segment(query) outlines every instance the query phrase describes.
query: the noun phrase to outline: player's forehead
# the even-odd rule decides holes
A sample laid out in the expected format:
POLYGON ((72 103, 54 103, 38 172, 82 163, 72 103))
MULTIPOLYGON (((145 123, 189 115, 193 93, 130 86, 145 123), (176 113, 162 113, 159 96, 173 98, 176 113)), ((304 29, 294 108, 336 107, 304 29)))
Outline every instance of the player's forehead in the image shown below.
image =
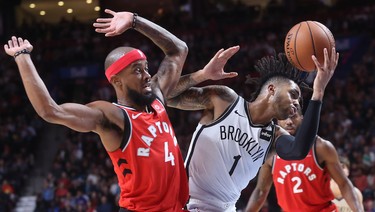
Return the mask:
POLYGON ((290 80, 287 86, 288 86, 288 90, 296 92, 300 95, 298 96, 301 96, 301 90, 298 84, 292 80, 290 80))
POLYGON ((289 85, 291 89, 293 89, 300 90, 300 89, 298 85, 295 81, 291 80, 289 80, 289 85))

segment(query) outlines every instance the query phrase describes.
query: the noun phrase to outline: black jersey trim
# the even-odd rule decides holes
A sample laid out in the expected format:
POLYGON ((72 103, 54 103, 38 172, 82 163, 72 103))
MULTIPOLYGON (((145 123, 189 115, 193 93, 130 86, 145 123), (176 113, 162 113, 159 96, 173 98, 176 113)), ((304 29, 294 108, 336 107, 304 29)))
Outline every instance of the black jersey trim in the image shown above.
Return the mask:
POLYGON ((317 146, 317 141, 318 137, 316 135, 315 140, 312 147, 312 154, 314 161, 318 168, 322 170, 322 171, 324 170, 324 166, 322 166, 319 164, 319 160, 318 158, 316 146, 317 146))
POLYGON ((265 156, 263 160, 263 163, 261 164, 264 164, 267 157, 271 148, 272 148, 274 142, 275 132, 275 127, 276 129, 275 125, 271 125, 272 131, 272 135, 270 143, 266 151, 265 156))
MULTIPOLYGON (((211 127, 219 123, 223 120, 231 113, 238 103, 241 97, 239 95, 236 100, 228 107, 226 109, 220 117, 211 123, 206 125, 202 124, 200 124, 201 126, 197 133, 196 134, 190 145, 191 147, 189 154, 187 156, 185 166, 188 178, 189 176, 189 167, 191 159, 193 156, 193 155, 197 141, 202 131, 206 128, 211 127)), ((244 101, 246 105, 246 101, 244 99, 244 101)))
POLYGON ((214 125, 219 123, 228 116, 235 107, 239 101, 240 97, 238 96, 236 100, 228 107, 226 109, 220 117, 213 122, 209 124, 205 125, 200 123, 201 127, 196 134, 191 144, 190 143, 191 147, 190 154, 187 155, 186 164, 185 166, 187 174, 188 178, 189 176, 189 167, 191 159, 193 155, 198 138, 203 130, 204 129, 208 127, 214 126, 214 125))
POLYGON ((271 170, 272 176, 274 174, 275 166, 277 158, 275 157, 277 157, 277 153, 275 151, 275 154, 271 157, 273 157, 272 160, 271 166, 271 170))
POLYGON ((194 152, 195 148, 198 138, 203 130, 204 128, 202 124, 201 127, 194 138, 194 139, 190 145, 191 145, 190 153, 189 151, 187 157, 186 161, 186 165, 185 166, 187 175, 189 178, 189 168, 190 162, 194 152))
POLYGON ((239 101, 240 97, 238 96, 236 100, 228 107, 225 110, 219 117, 219 118, 210 123, 205 125, 206 124, 202 124, 203 128, 210 127, 215 125, 219 123, 227 117, 235 107, 239 101))
POLYGON ((122 109, 124 117, 124 130, 122 142, 121 141, 120 149, 124 152, 129 143, 132 136, 132 124, 130 120, 129 114, 127 113, 125 109, 122 109))
POLYGON ((244 103, 245 111, 247 115, 249 122, 250 126, 253 127, 262 128, 270 126, 272 123, 272 121, 269 123, 265 125, 259 124, 254 124, 252 121, 251 116, 249 112, 249 106, 247 101, 245 99, 244 103))

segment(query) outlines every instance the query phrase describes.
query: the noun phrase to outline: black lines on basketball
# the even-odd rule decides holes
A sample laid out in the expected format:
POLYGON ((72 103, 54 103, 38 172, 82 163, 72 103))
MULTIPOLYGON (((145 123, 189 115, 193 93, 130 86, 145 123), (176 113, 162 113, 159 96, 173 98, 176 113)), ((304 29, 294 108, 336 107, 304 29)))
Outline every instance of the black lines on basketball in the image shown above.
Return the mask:
POLYGON ((312 59, 312 55, 315 55, 317 59, 320 64, 324 64, 324 48, 327 48, 329 57, 335 44, 335 41, 333 35, 329 29, 321 23, 314 21, 303 21, 293 26, 289 31, 286 36, 284 44, 284 50, 290 63, 298 69, 308 72, 314 71, 316 69, 314 61, 312 59))
POLYGON ((314 39, 314 34, 313 36, 312 30, 309 24, 310 23, 312 22, 310 21, 306 21, 306 22, 309 32, 312 44, 313 52, 313 53, 315 56, 317 52, 316 51, 314 39))
POLYGON ((295 37, 294 45, 295 55, 298 65, 302 68, 299 69, 304 69, 303 65, 301 64, 298 57, 298 54, 297 49, 298 51, 297 45, 297 41, 298 33, 300 29, 302 26, 302 24, 299 24, 299 25, 296 32, 295 37))

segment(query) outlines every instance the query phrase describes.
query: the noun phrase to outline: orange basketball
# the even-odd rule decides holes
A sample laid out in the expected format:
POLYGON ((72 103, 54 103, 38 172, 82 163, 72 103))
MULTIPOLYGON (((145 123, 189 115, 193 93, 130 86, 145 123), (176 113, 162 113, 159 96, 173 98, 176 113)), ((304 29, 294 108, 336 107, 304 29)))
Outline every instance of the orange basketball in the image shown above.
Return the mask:
POLYGON ((331 55, 332 49, 335 45, 335 40, 333 35, 329 29, 324 25, 316 21, 303 21, 293 26, 289 31, 286 36, 284 44, 284 48, 286 55, 288 59, 297 69, 308 72, 314 71, 316 68, 311 56, 315 55, 319 62, 319 63, 324 64, 324 54, 323 49, 327 48, 329 57, 331 55))

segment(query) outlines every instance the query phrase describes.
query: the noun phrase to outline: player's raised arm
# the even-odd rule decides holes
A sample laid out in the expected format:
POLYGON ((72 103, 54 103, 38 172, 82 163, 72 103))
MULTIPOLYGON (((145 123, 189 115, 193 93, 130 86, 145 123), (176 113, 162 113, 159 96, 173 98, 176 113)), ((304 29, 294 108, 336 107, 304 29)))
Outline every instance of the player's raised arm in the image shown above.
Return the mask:
POLYGON ((173 98, 168 99, 167 104, 171 107, 186 110, 202 110, 206 109, 211 110, 215 108, 218 114, 237 98, 237 94, 231 89, 225 86, 216 85, 201 87, 192 87, 206 80, 217 80, 235 77, 239 74, 235 72, 230 72, 228 73, 224 71, 224 67, 229 59, 239 50, 239 46, 234 46, 225 50, 221 48, 204 68, 188 75, 182 76, 172 94, 173 98))
POLYGON ((338 63, 339 54, 336 52, 335 48, 332 48, 331 58, 328 55, 327 49, 324 49, 324 64, 320 64, 317 60, 315 56, 312 56, 312 60, 313 59, 317 68, 317 74, 314 81, 313 89, 313 93, 304 116, 304 119, 300 128, 294 139, 291 135, 282 135, 277 138, 276 143, 276 150, 278 155, 282 158, 286 160, 298 160, 302 159, 306 156, 312 145, 315 139, 317 132, 319 124, 320 116, 320 112, 325 89, 328 83, 332 77, 334 73, 338 63))
POLYGON ((30 55, 32 53, 33 47, 28 40, 18 37, 13 36, 4 47, 5 51, 8 55, 13 56, 17 65, 28 97, 38 115, 42 117, 45 120, 52 123, 64 125, 72 129, 83 132, 94 131, 96 130, 98 121, 104 118, 103 112, 94 106, 95 104, 89 106, 78 104, 70 103, 59 105, 52 99, 44 83, 40 77, 34 65, 30 55))
POLYGON ((157 96, 162 99, 170 95, 170 93, 175 87, 181 74, 184 63, 188 53, 188 48, 185 42, 184 42, 162 27, 134 13, 128 12, 117 12, 107 9, 104 11, 114 17, 108 18, 98 18, 96 23, 94 23, 94 27, 96 27, 96 31, 100 33, 105 33, 105 36, 114 36, 122 33, 128 29, 132 28, 141 33, 150 39, 164 52, 165 56, 159 67, 157 74, 153 76, 152 81, 154 90, 157 96))
POLYGON ((191 74, 185 75, 180 77, 179 81, 175 89, 174 88, 169 97, 172 98, 177 96, 187 89, 207 80, 220 80, 228 78, 232 78, 238 76, 238 72, 225 72, 224 67, 229 59, 236 53, 239 51, 240 47, 238 46, 234 46, 227 49, 220 49, 203 69, 201 69, 191 74))

